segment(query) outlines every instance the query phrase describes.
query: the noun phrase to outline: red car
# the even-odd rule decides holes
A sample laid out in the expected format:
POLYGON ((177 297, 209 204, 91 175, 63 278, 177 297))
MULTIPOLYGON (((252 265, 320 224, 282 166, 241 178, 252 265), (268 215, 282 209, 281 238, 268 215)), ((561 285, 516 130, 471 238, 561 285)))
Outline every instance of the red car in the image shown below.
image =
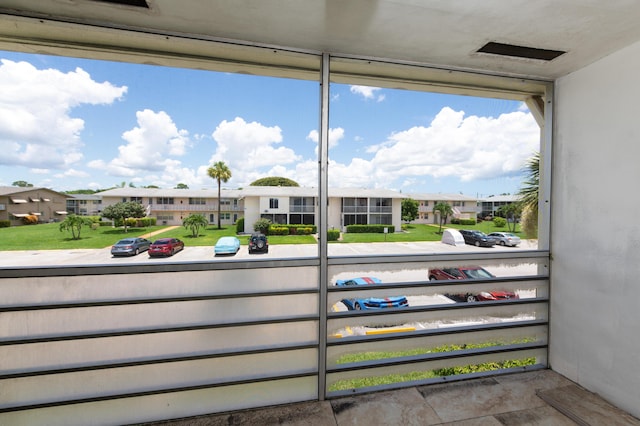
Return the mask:
POLYGON ((175 253, 184 249, 184 243, 180 240, 176 238, 160 238, 153 242, 149 248, 148 253, 150 257, 165 256, 165 257, 174 255, 175 253))
MULTIPOLYGON (((441 280, 484 279, 496 277, 480 266, 465 266, 463 267, 454 267, 438 269, 429 269, 429 280, 441 280)), ((483 291, 478 293, 469 293, 445 294, 445 296, 457 302, 493 301, 498 300, 518 299, 520 297, 513 292, 505 291, 491 291, 487 292, 483 291)))

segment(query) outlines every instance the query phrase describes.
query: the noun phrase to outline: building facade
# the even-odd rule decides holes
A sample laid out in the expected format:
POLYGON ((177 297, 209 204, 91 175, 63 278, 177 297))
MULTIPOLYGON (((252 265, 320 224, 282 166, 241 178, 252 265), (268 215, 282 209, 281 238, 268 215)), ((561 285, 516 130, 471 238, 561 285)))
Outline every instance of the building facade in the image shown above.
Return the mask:
POLYGON ((10 222, 11 226, 15 226, 22 225, 25 217, 33 215, 37 217, 39 223, 43 223, 64 220, 66 213, 67 215, 66 202, 67 195, 46 188, 32 187, 24 187, 2 186, 0 189, 0 220, 10 222))

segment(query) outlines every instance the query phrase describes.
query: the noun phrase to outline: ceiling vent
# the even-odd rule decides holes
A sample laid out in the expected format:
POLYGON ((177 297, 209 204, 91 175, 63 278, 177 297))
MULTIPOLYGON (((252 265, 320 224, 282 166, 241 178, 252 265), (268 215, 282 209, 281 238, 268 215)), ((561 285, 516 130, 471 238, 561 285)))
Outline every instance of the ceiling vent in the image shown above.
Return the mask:
POLYGON ((539 60, 550 61, 567 52, 564 51, 542 49, 508 44, 493 42, 489 42, 479 49, 477 52, 513 57, 539 60))
POLYGON ((148 9, 149 7, 146 1, 147 0, 95 0, 93 1, 98 1, 106 3, 129 6, 145 8, 148 9))

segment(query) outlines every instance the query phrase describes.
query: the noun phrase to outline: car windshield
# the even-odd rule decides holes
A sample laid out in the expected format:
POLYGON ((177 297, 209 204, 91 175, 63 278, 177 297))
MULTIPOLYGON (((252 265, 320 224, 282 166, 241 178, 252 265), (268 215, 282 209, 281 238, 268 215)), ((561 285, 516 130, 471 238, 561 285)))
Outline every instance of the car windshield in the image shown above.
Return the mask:
POLYGON ((159 240, 155 242, 154 241, 154 245, 166 245, 170 243, 170 241, 168 240, 159 240))
POLYGON ((135 241, 136 240, 129 239, 125 239, 117 242, 116 244, 121 245, 133 244, 135 241))
POLYGON ((481 268, 477 269, 463 269, 464 273, 470 278, 477 279, 492 278, 493 276, 487 271, 481 268))

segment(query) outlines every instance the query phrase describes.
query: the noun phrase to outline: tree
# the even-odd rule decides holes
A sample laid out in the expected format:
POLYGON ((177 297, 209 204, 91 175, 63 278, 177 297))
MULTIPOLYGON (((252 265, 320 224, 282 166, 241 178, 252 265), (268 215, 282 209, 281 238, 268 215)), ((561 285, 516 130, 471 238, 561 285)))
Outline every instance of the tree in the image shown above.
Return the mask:
POLYGON ((536 152, 527 162, 525 169, 525 179, 521 188, 517 194, 521 197, 522 213, 522 228, 529 238, 537 235, 538 212, 539 190, 539 173, 540 153, 536 152))
POLYGON ((208 224, 207 219, 203 215, 199 214, 191 214, 183 220, 183 226, 191 231, 194 238, 198 238, 201 228, 205 228, 208 224))
POLYGON ((123 221, 125 233, 127 231, 127 224, 125 219, 130 218, 140 218, 145 216, 145 210, 141 203, 130 201, 128 202, 121 202, 105 207, 102 212, 102 216, 108 219, 114 220, 116 222, 123 221))
POLYGON ((218 206, 217 225, 218 229, 221 229, 221 183, 226 182, 230 179, 232 175, 231 171, 226 164, 222 161, 218 161, 208 168, 207 172, 209 176, 217 181, 218 187, 218 206))
POLYGON ((414 221, 418 216, 418 201, 411 198, 406 198, 402 200, 401 206, 402 216, 402 220, 408 223, 414 221))
POLYGON ((81 239, 80 238, 82 226, 91 226, 92 222, 89 217, 81 216, 73 214, 69 214, 59 225, 60 232, 66 231, 70 231, 72 234, 72 239, 75 240, 81 239))
POLYGON ((257 180, 251 183, 250 186, 280 186, 295 187, 299 187, 298 183, 290 179, 283 177, 266 177, 257 180))
POLYGON ((175 188, 176 189, 189 189, 188 185, 187 185, 183 183, 178 183, 175 188))
POLYGON ((262 233, 266 235, 267 235, 270 227, 272 223, 269 219, 261 218, 256 221, 253 226, 254 227, 254 231, 262 233))
POLYGON ((22 180, 20 180, 12 183, 12 186, 21 187, 33 187, 33 184, 27 182, 22 180))
POLYGON ((507 227, 509 232, 516 232, 517 221, 520 216, 522 212, 522 207, 520 202, 515 202, 500 206, 497 212, 502 216, 507 219, 507 227))
POLYGON ((439 213, 439 229, 438 233, 441 234, 442 232, 442 227, 444 223, 446 223, 448 217, 453 214, 453 210, 451 206, 447 203, 443 202, 439 202, 434 205, 433 212, 434 214, 439 213))

